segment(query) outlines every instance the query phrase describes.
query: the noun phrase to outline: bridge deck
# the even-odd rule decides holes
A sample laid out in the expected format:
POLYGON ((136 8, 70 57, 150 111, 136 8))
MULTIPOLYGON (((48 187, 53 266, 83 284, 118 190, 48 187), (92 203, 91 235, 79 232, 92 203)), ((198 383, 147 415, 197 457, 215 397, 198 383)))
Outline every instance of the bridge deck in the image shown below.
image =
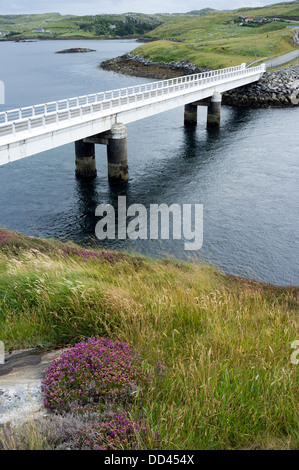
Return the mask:
POLYGON ((115 121, 125 124, 186 104, 210 97, 216 91, 220 93, 258 80, 265 71, 265 64, 247 69, 244 63, 240 66, 180 77, 168 80, 158 81, 120 89, 103 92, 17 109, 0 112, 0 165, 4 164, 62 145, 110 130, 115 121))

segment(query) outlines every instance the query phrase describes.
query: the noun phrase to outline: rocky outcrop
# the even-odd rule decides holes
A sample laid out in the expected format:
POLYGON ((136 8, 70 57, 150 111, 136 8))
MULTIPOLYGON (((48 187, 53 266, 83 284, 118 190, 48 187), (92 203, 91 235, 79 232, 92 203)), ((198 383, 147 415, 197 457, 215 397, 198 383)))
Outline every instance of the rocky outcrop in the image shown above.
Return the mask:
POLYGON ((299 27, 294 29, 292 41, 294 46, 299 46, 299 27))
POLYGON ((45 375, 45 371, 56 358, 61 354, 62 350, 43 352, 36 350, 23 350, 7 354, 5 360, 5 364, 0 366, 0 426, 7 423, 15 424, 16 425, 34 418, 43 417, 47 412, 44 407, 43 402, 44 398, 41 389, 41 383, 45 375))
POLYGON ((160 79, 167 79, 189 74, 198 73, 209 70, 208 68, 201 67, 197 67, 188 60, 184 61, 164 63, 151 61, 140 56, 127 53, 128 54, 104 61, 100 64, 100 68, 128 75, 138 76, 147 78, 160 79))
POLYGON ((239 107, 261 108, 284 107, 291 107, 299 105, 299 65, 293 65, 286 68, 277 70, 272 72, 266 72, 259 81, 230 91, 223 94, 223 104, 231 105, 239 107))
POLYGON ((58 54, 75 53, 83 53, 92 52, 96 51, 91 49, 85 48, 69 48, 71 49, 67 49, 55 52, 58 54))

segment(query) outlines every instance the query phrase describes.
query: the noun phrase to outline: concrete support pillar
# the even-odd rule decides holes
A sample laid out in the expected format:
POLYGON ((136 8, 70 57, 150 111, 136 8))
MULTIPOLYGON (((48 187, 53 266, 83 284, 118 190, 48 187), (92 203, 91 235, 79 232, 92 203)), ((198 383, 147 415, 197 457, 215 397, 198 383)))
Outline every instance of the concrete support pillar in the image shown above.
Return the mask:
POLYGON ((207 120, 207 128, 215 128, 219 127, 220 123, 221 109, 221 105, 222 97, 220 93, 216 92, 215 91, 211 98, 210 103, 208 107, 207 120))
POLYGON ((184 125, 189 126, 196 126, 197 124, 197 106, 193 104, 186 104, 184 110, 184 125))
POLYGON ((97 175, 96 165, 95 158, 95 145, 92 143, 87 143, 81 140, 75 142, 76 167, 75 173, 77 178, 95 178, 97 175))
POLYGON ((108 140, 107 150, 108 166, 108 177, 110 183, 119 183, 124 182, 128 180, 128 166, 127 143, 127 130, 126 126, 120 123, 117 123, 112 126, 108 140))

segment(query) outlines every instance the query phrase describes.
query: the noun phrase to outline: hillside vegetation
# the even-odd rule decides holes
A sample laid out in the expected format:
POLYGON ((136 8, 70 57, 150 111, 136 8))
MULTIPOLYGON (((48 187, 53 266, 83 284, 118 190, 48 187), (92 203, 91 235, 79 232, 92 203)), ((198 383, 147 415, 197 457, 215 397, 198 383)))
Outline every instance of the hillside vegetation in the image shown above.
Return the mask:
POLYGON ((86 16, 62 15, 55 13, 24 15, 0 15, 0 32, 5 36, 21 37, 60 38, 95 38, 134 37, 138 37, 146 34, 165 22, 171 21, 174 18, 188 18, 206 14, 210 9, 182 14, 160 14, 150 15, 139 13, 90 15, 86 16), (33 30, 44 28, 44 32, 37 32, 33 30))
POLYGON ((268 7, 251 9, 240 9, 228 12, 220 11, 209 12, 203 16, 188 18, 175 17, 148 33, 149 37, 157 41, 148 43, 135 49, 132 53, 159 62, 167 62, 184 60, 188 59, 198 66, 205 66, 213 68, 218 68, 240 64, 242 62, 250 62, 260 58, 268 57, 272 58, 296 49, 292 42, 292 30, 285 27, 295 20, 299 20, 299 7, 296 7, 296 2, 272 5, 268 7), (269 21, 265 23, 245 23, 243 18, 257 16, 266 17, 269 21), (281 20, 273 21, 274 16, 281 20))
POLYGON ((162 21, 160 16, 129 13, 120 15, 103 15, 85 16, 61 15, 57 13, 51 13, 40 15, 8 15, 0 16, 0 32, 5 35, 11 35, 17 37, 78 38, 130 36, 139 36, 148 32, 157 26, 160 25, 162 21), (36 32, 35 30, 43 28, 45 32, 36 32))
POLYGON ((4 342, 6 350, 33 347, 45 348, 67 346, 94 335, 127 342, 131 348, 138 350, 146 369, 153 372, 159 363, 159 379, 147 389, 143 409, 151 429, 159 433, 161 449, 181 449, 298 448, 298 403, 297 366, 291 362, 292 343, 298 336, 298 287, 276 287, 245 279, 229 277, 208 266, 167 260, 161 261, 130 255, 87 250, 79 246, 31 238, 1 229, 0 234, 0 341, 4 342))

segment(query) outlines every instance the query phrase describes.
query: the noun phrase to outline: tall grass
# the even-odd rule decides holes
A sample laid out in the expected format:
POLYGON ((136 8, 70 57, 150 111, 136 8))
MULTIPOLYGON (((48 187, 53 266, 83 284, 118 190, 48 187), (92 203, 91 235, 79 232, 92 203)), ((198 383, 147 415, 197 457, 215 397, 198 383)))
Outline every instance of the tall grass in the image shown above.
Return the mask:
POLYGON ((298 444, 298 367, 290 362, 291 344, 298 336, 298 288, 282 288, 238 278, 228 277, 208 266, 170 261, 157 261, 136 256, 114 254, 113 262, 94 258, 84 261, 77 255, 62 255, 60 244, 18 236, 2 246, 0 253, 0 340, 4 342, 7 349, 34 347, 48 348, 69 345, 92 336, 104 336, 128 342, 130 346, 139 350, 147 368, 154 370, 159 360, 162 364, 159 379, 147 391, 144 409, 152 428, 159 432, 165 449, 295 448, 298 444))

